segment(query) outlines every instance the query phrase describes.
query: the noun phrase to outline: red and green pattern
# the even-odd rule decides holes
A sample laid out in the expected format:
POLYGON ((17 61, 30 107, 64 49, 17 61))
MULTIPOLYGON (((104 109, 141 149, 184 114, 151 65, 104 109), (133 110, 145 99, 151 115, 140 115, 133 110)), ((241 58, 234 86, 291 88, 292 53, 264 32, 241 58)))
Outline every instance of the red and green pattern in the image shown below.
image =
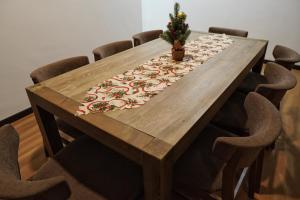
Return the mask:
POLYGON ((136 108, 142 106, 154 96, 196 68, 201 66, 205 62, 231 45, 234 41, 228 37, 229 36, 218 34, 201 36, 197 39, 188 43, 185 45, 186 55, 182 62, 173 61, 170 52, 166 53, 143 64, 133 69, 113 77, 89 89, 85 97, 83 98, 82 103, 77 112, 77 115, 100 112, 106 112, 119 109, 122 110, 136 108))

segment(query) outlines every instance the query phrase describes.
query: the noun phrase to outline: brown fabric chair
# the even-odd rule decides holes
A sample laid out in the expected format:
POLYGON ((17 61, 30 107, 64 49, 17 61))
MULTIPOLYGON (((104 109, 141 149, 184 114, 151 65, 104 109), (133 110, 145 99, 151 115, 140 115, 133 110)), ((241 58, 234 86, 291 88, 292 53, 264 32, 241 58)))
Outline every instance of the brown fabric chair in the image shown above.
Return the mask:
MULTIPOLYGON (((288 70, 281 66, 275 63, 267 63, 264 75, 266 79, 267 83, 263 83, 256 85, 255 91, 260 94, 264 96, 268 99, 278 108, 280 107, 280 103, 287 90, 291 89, 295 87, 297 83, 295 76, 288 70)), ((248 130, 246 122, 247 120, 247 116, 245 111, 243 107, 243 102, 246 96, 247 95, 243 93, 238 91, 231 96, 220 110, 215 116, 212 120, 212 123, 227 130, 232 131, 243 133, 247 134, 248 130)), ((250 88, 251 84, 247 85, 242 88, 247 88, 251 91, 254 87, 250 88)))
MULTIPOLYGON (((238 87, 237 90, 241 92, 246 94, 252 91, 255 91, 256 87, 261 84, 267 84, 268 82, 266 77, 265 76, 255 72, 250 71, 247 75, 246 77, 238 87)), ((270 67, 268 66, 270 65, 266 65, 266 68, 270 67)))
POLYGON ((78 139, 60 151, 54 158, 50 158, 38 171, 33 177, 28 180, 20 180, 20 175, 18 163, 18 135, 14 129, 9 125, 0 128, 0 199, 45 200, 63 200, 67 199, 74 200, 90 199, 95 200, 112 200, 135 199, 139 198, 142 194, 143 188, 142 172, 139 166, 101 145, 97 142, 85 136, 78 139))
POLYGON ((18 135, 14 129, 10 125, 6 125, 0 128, 0 199, 6 200, 11 199, 33 200, 37 199, 46 200, 55 199, 62 200, 67 199, 70 195, 70 191, 67 183, 64 178, 60 176, 52 177, 51 178, 38 181, 20 181, 20 174, 18 162, 18 151, 19 139, 18 135))
POLYGON ((34 83, 35 84, 36 84, 54 77, 70 71, 76 69, 85 65, 89 64, 89 62, 88 57, 84 56, 79 56, 77 57, 73 57, 61 60, 47 65, 39 68, 33 71, 30 75, 31 78, 34 83))
MULTIPOLYGON (((44 66, 37 69, 33 71, 30 75, 34 84, 36 84, 62 74, 78 68, 89 64, 89 62, 88 57, 84 56, 79 56, 77 57, 73 57, 61 60, 44 66)), ((56 121, 59 129, 65 133, 73 138, 75 138, 81 136, 82 134, 80 131, 74 128, 63 121, 62 119, 56 118, 56 121)))
POLYGON ((280 133, 281 127, 281 122, 279 113, 274 105, 262 96, 253 92, 249 93, 245 101, 245 108, 249 117, 248 120, 250 136, 243 137, 239 137, 217 127, 210 125, 201 133, 195 142, 183 155, 175 164, 174 175, 174 191, 189 199, 212 199, 216 198, 220 195, 223 200, 233 200, 236 196, 235 189, 239 190, 238 180, 241 180, 248 176, 242 176, 248 173, 250 167, 255 166, 255 161, 259 153, 267 146, 273 143, 280 133), (217 193, 220 191, 221 195, 217 193))
POLYGON ((273 51, 273 55, 275 59, 275 62, 282 65, 288 69, 292 69, 294 67, 295 63, 300 62, 300 54, 295 51, 294 50, 284 46, 278 45, 276 45, 273 51))
POLYGON ((207 32, 214 33, 223 34, 242 37, 247 37, 248 35, 248 31, 240 30, 236 29, 232 29, 220 27, 209 27, 209 31, 207 32))
POLYGON ((149 31, 143 32, 133 35, 134 46, 138 46, 145 43, 153 40, 159 38, 160 34, 164 33, 163 32, 162 30, 153 30, 149 31))
POLYGON ((119 41, 111 43, 98 47, 95 49, 93 51, 95 61, 97 61, 104 58, 118 53, 129 49, 133 47, 132 43, 130 40, 127 40, 123 41, 119 41))
MULTIPOLYGON (((294 88, 297 84, 297 80, 291 72, 285 68, 275 63, 267 63, 264 74, 264 79, 262 79, 262 76, 254 73, 252 73, 253 77, 257 77, 255 83, 249 83, 250 78, 244 81, 240 88, 243 88, 244 92, 246 87, 246 92, 250 90, 254 90, 267 98, 279 109, 281 101, 287 90, 294 88)), ((235 131, 241 135, 248 135, 249 133, 247 122, 247 115, 242 103, 245 98, 246 94, 239 92, 235 92, 229 99, 221 109, 215 116, 212 121, 215 125, 231 131, 235 131)), ((258 174, 261 174, 263 162, 263 153, 262 151, 259 157, 257 167, 259 170, 258 174)), ((258 175, 255 188, 256 192, 259 192, 260 184, 260 175, 258 175)), ((269 147, 273 148, 275 143, 274 143, 269 147)))
POLYGON ((267 63, 265 67, 264 76, 257 73, 250 72, 242 83, 238 88, 239 91, 246 93, 253 91, 257 91, 257 92, 262 94, 272 101, 276 107, 279 107, 280 102, 286 91, 295 87, 297 83, 295 76, 291 72, 280 65, 275 63, 267 63))

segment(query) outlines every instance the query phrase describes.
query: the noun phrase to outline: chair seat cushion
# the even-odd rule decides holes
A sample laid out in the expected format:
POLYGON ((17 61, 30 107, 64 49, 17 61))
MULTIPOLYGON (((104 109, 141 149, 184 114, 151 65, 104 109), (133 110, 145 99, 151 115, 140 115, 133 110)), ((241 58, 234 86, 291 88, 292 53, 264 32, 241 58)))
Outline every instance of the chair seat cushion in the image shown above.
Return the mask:
POLYGON ((78 200, 86 199, 101 200, 107 199, 111 200, 130 199, 135 199, 142 195, 143 189, 143 180, 141 168, 136 164, 113 151, 105 147, 99 143, 85 136, 83 136, 70 144, 57 154, 54 159, 50 159, 37 173, 32 179, 35 180, 39 180, 60 175, 64 175, 71 189, 71 199, 78 200))
MULTIPOLYGON (((208 125, 200 134, 196 140, 191 146, 179 159, 176 163, 174 169, 174 191, 190 199, 201 199, 205 193, 212 193, 221 190, 222 186, 222 172, 225 162, 214 155, 212 150, 215 139, 219 137, 226 136, 228 137, 236 135, 212 125, 208 125)), ((226 154, 226 149, 223 153, 226 154)))
POLYGON ((240 85, 239 84, 238 90, 246 94, 250 92, 255 91, 256 87, 260 84, 264 84, 267 83, 267 79, 262 75, 258 73, 253 72, 249 72, 246 77, 240 85))
POLYGON ((247 115, 243 105, 244 105, 244 101, 246 97, 246 94, 237 91, 233 93, 233 94, 227 101, 214 117, 211 122, 216 125, 222 128, 232 132, 238 135, 247 135, 248 131, 247 127, 246 126, 247 119, 247 115))
POLYGON ((62 176, 66 179, 68 184, 71 189, 71 195, 70 199, 75 200, 85 199, 106 200, 106 198, 100 194, 98 194, 83 184, 78 180, 73 175, 69 173, 55 160, 51 158, 47 161, 47 162, 43 167, 39 169, 38 173, 31 178, 33 181, 46 179, 47 178, 58 176, 62 176))

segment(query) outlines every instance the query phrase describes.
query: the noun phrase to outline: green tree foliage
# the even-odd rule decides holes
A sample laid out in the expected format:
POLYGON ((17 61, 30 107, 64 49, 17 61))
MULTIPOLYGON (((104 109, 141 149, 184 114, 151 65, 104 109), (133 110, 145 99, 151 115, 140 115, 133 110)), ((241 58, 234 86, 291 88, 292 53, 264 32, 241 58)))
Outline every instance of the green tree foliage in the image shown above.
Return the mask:
POLYGON ((186 15, 184 12, 180 12, 180 7, 179 3, 175 3, 174 8, 174 14, 169 13, 170 21, 167 26, 168 30, 165 31, 159 36, 163 39, 173 45, 175 41, 179 41, 182 46, 184 45, 187 39, 191 33, 191 29, 190 31, 189 26, 185 21, 187 16, 186 15))

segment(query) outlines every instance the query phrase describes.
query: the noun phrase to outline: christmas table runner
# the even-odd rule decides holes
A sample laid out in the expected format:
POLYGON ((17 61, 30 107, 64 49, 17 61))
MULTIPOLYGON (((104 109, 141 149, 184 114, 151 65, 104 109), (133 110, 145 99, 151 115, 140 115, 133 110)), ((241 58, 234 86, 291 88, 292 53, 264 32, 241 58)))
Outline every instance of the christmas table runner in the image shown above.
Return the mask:
POLYGON ((140 65, 134 69, 126 71, 122 74, 117 75, 89 89, 77 111, 77 115, 99 112, 103 112, 112 111, 118 109, 128 109, 140 107, 148 101, 152 97, 184 76, 197 67, 199 67, 206 61, 222 51, 232 44, 233 41, 226 35, 222 34, 202 35, 198 39, 188 42, 185 46, 186 54, 182 62, 173 61, 172 58, 171 52, 168 52, 162 55, 152 59, 145 63, 140 65))

